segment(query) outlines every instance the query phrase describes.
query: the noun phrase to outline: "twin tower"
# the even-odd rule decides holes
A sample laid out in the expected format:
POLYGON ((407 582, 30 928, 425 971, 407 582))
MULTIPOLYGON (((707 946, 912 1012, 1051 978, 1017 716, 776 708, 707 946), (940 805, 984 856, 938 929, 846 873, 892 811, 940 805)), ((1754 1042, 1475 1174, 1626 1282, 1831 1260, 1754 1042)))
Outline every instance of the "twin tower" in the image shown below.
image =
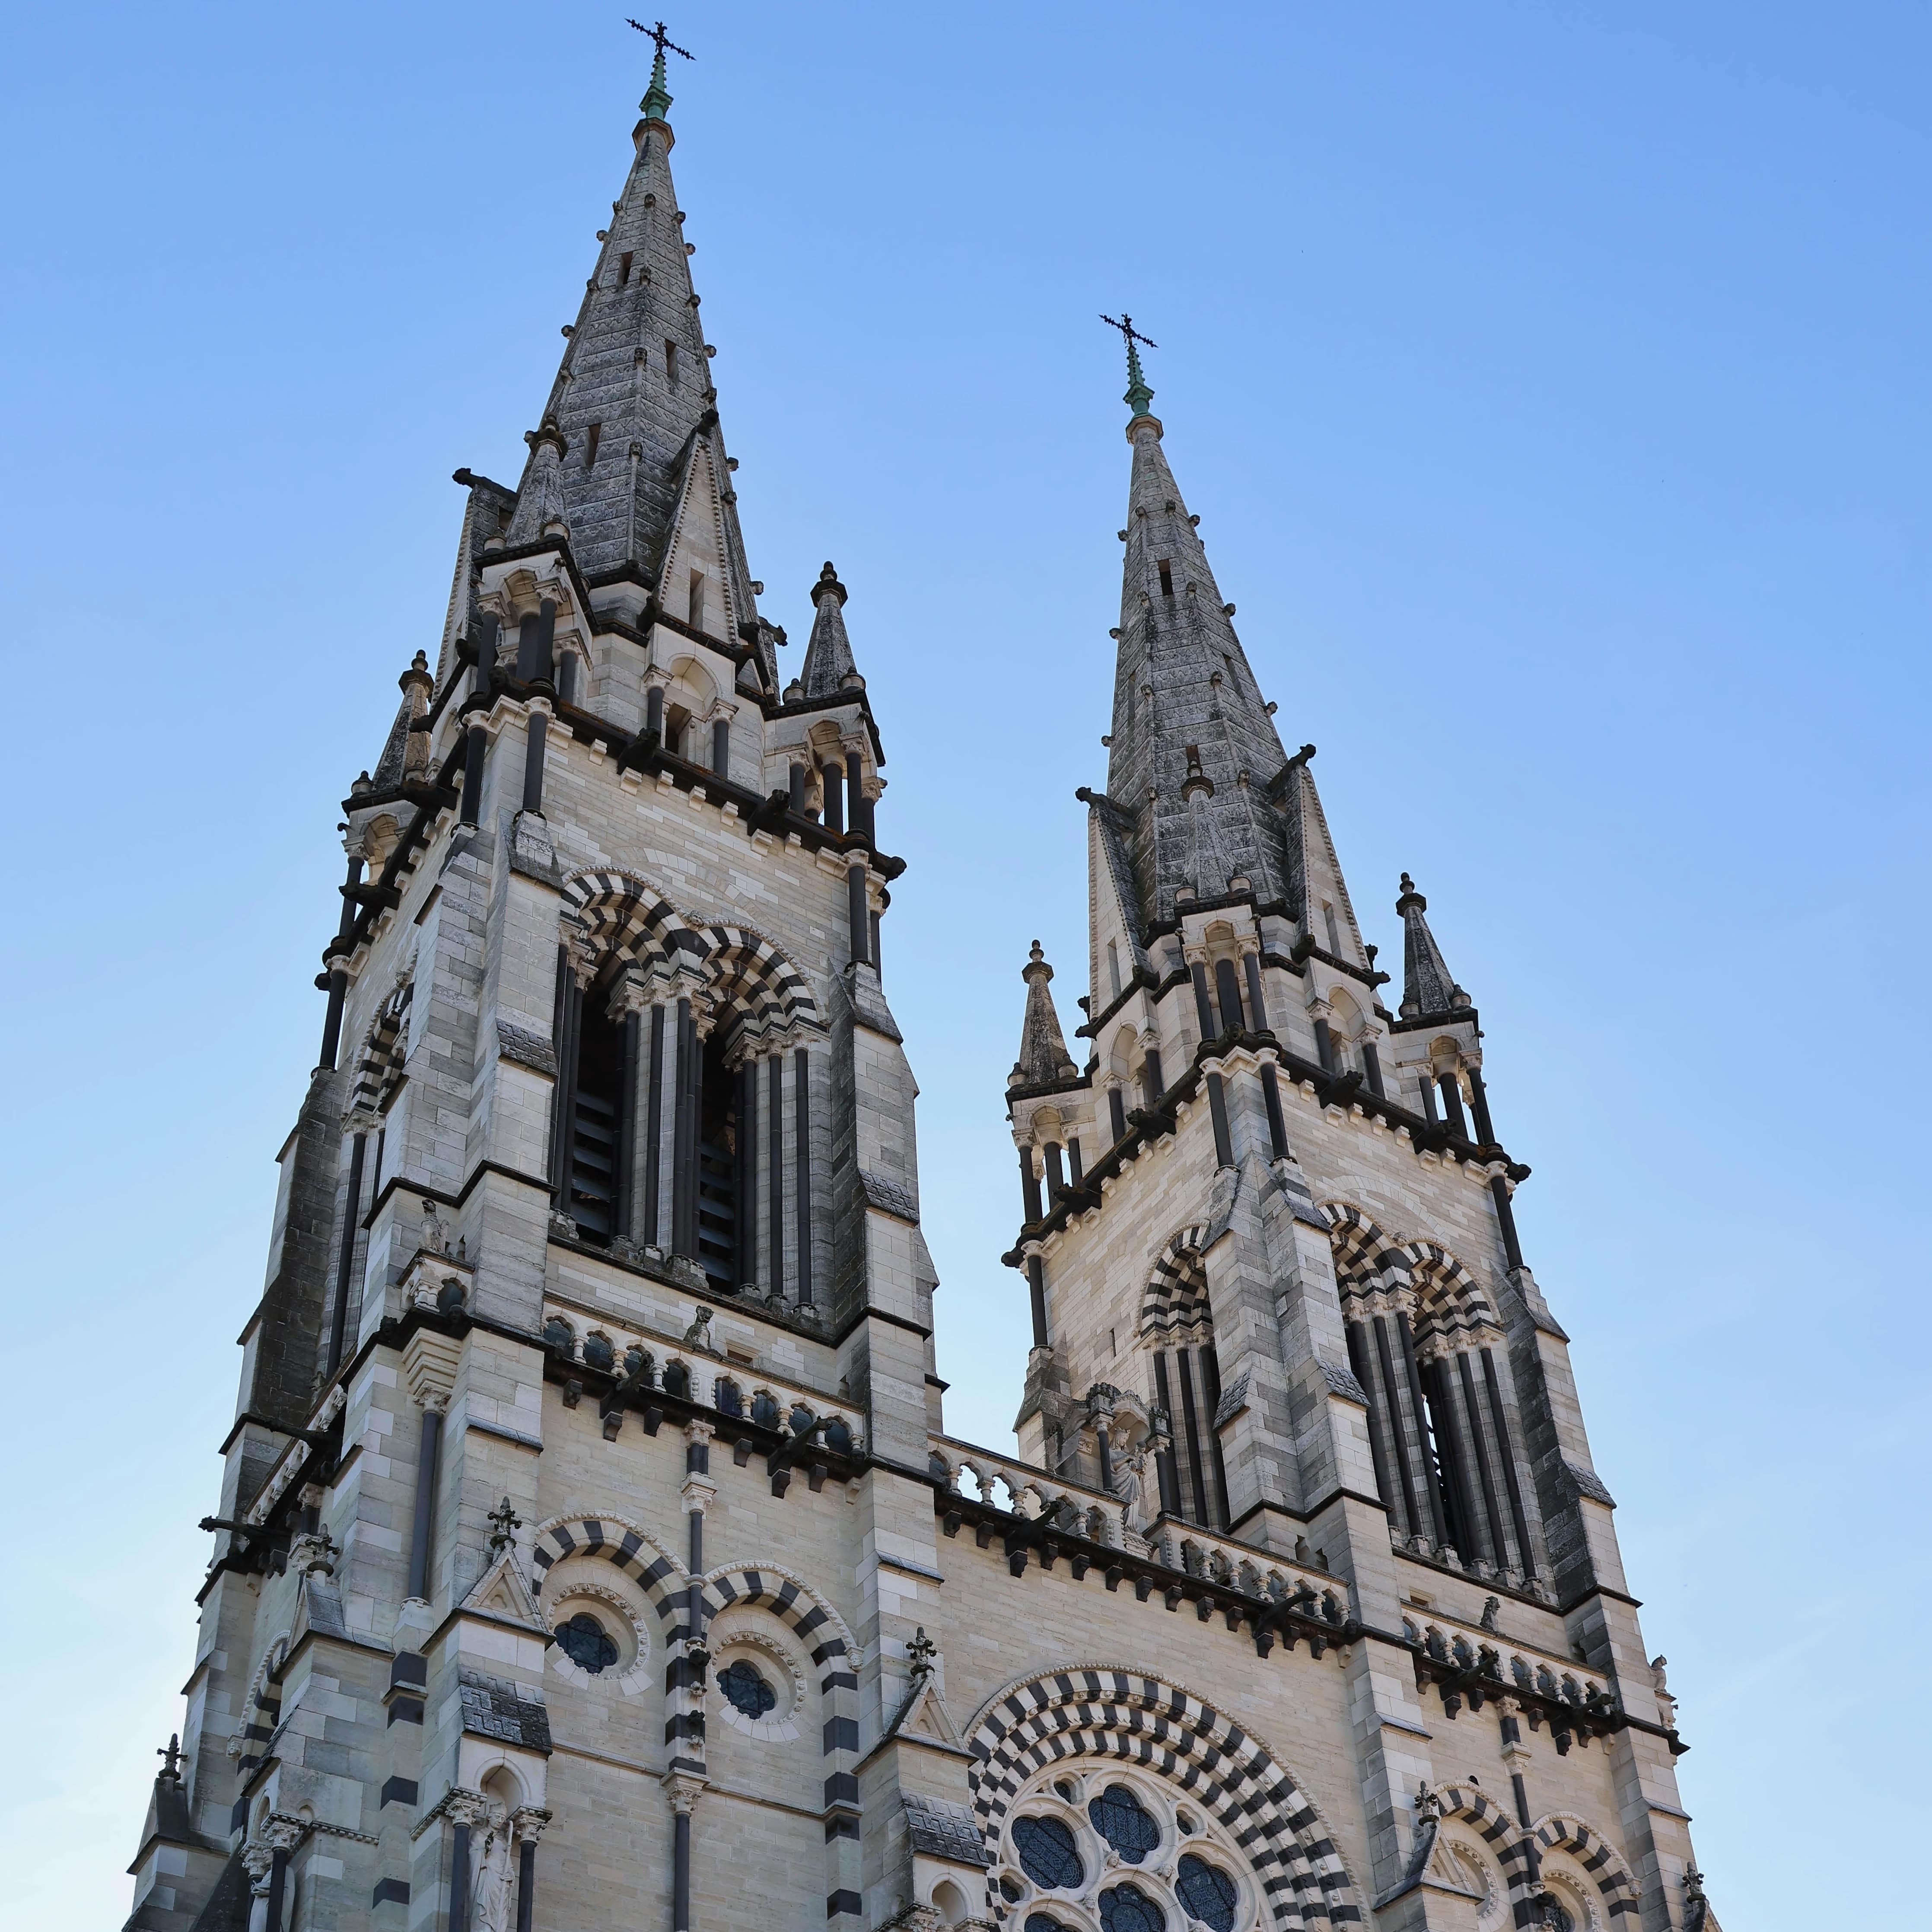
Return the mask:
POLYGON ((879 811, 885 752, 828 564, 797 670, 751 575, 677 195, 661 50, 625 180, 516 488, 471 474, 442 640, 404 672, 393 730, 346 801, 348 869, 320 980, 328 1001, 321 1059, 285 1147, 264 1291, 250 1317, 182 1730, 157 1780, 134 1868, 138 1928, 722 1932, 997 1926, 1024 1932, 1266 1932, 1293 1928, 1710 1927, 1672 1770, 1681 1745, 1661 1669, 1648 1663, 1556 1319, 1520 1252, 1477 1023, 1405 878, 1401 996, 1359 928, 1303 748, 1286 752, 1174 476, 1130 337, 1130 481, 1107 788, 1089 792, 1090 988, 1071 1049, 1036 946, 1007 1102, 1021 1167, 1021 1221, 1007 1259, 1026 1281, 1033 1341, 1014 1455, 945 1433, 908 1065, 880 961, 897 860, 879 811))

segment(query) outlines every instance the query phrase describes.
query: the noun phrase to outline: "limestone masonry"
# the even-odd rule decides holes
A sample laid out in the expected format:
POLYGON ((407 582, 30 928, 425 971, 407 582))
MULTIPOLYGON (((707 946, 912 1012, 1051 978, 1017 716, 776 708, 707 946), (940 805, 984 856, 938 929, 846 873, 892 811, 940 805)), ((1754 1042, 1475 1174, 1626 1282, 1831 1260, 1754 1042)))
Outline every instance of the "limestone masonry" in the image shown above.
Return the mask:
POLYGON ((948 1436, 932 1340, 934 1270, 920 1231, 913 1078, 880 977, 881 920, 902 864, 880 845, 883 747, 829 563, 796 676, 750 574, 675 190, 661 49, 626 180, 516 489, 472 475, 436 662, 418 652, 381 757, 352 788, 321 1061, 284 1148, 263 1295, 250 1317, 182 1731, 157 1781, 135 1863, 134 1928, 760 1932, 979 1925, 1024 1932, 1253 1932, 1278 1927, 1714 1928, 1677 1795, 1674 1707, 1644 1646, 1556 1317, 1520 1251, 1477 1022, 1405 878, 1402 995, 1364 942, 1303 748, 1286 752, 1174 478, 1130 336, 1130 473, 1107 790, 1088 793, 1090 988, 1070 1046, 1038 946, 1027 965, 1021 1052, 1007 1083, 1034 1337, 1013 1456, 948 1436))

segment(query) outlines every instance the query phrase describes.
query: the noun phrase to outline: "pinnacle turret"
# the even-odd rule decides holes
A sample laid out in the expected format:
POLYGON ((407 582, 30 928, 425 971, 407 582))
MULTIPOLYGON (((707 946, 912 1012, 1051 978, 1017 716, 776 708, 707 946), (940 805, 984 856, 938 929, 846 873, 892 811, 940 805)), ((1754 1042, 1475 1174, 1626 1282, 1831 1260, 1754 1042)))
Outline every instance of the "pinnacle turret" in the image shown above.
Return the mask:
POLYGON ((800 676, 800 693, 806 699, 829 696, 844 690, 863 690, 865 680, 857 671, 842 611, 848 592, 838 580, 832 563, 828 560, 811 592, 817 611, 800 676))
POLYGON ((1426 919, 1426 902, 1406 872, 1401 876, 1401 893, 1395 908, 1405 927, 1405 980, 1400 1013, 1405 1019, 1448 1017, 1460 1014, 1472 1005, 1469 996, 1453 979, 1426 919))
POLYGON ((1068 1052, 1049 985, 1054 970, 1046 960, 1039 940, 1033 941, 1028 963, 1022 969, 1028 992, 1019 1055, 1008 1081, 1009 1087, 1042 1085, 1077 1078, 1078 1071, 1068 1052))

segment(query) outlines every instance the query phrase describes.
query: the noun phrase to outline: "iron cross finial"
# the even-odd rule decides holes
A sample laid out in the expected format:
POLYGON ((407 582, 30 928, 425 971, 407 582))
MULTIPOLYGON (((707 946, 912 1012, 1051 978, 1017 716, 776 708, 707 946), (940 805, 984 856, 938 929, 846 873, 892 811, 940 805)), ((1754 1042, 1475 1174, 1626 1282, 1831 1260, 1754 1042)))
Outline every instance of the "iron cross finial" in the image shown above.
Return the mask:
POLYGON ((661 59, 666 51, 674 52, 688 59, 694 59, 694 55, 670 40, 664 22, 661 20, 649 28, 634 19, 628 19, 627 23, 653 41, 657 50, 658 58, 661 59))
POLYGON ((169 1746, 156 1752, 165 1760, 164 1776, 172 1781, 179 1781, 180 1774, 179 1767, 182 1755, 177 1733, 171 1735, 169 1746))
POLYGON ((1134 343, 1138 343, 1150 348, 1156 348, 1158 345, 1133 328, 1130 316, 1124 312, 1123 316, 1117 320, 1103 314, 1099 318, 1108 326, 1121 332, 1131 355, 1134 343))
POLYGON ((510 1500, 506 1495, 498 1508, 486 1514, 486 1520, 494 1526, 489 1546, 493 1557, 505 1546, 513 1543, 514 1531, 521 1526, 521 1519, 516 1514, 510 1500))

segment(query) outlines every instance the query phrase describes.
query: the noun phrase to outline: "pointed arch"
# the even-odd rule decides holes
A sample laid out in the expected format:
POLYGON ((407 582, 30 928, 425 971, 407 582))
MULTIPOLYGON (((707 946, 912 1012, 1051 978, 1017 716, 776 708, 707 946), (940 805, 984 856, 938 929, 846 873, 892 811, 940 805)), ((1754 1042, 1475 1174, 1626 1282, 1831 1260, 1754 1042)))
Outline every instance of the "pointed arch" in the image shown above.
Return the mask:
POLYGON ((1144 1292, 1138 1329, 1144 1340, 1160 1340, 1178 1330, 1196 1326, 1211 1326, 1204 1264, 1204 1244, 1208 1230, 1206 1223, 1196 1223, 1184 1228, 1168 1238, 1156 1254, 1144 1292))
POLYGON ((1418 1340, 1430 1335, 1449 1342, 1499 1324, 1490 1298, 1467 1268, 1440 1244, 1424 1238, 1405 1244, 1400 1252, 1406 1262, 1414 1292, 1415 1326, 1418 1340))
POLYGON ((1250 1860, 1264 1896, 1268 1924, 1283 1930, 1364 1924, 1363 1904, 1328 1828, 1312 1799, 1254 1732, 1182 1687, 1133 1665, 1079 1664, 1015 1681, 995 1694, 978 1712, 966 1736, 974 1811, 988 1842, 995 1841, 1013 1800, 1040 1770, 1057 1760, 1089 1756, 1133 1763, 1185 1790, 1224 1826, 1250 1860))
POLYGON ((407 1024, 412 993, 412 980, 396 987, 382 1002, 357 1055, 348 1111, 350 1115, 372 1120, 379 1118, 403 1078, 407 1040, 407 1024))
POLYGON ((1627 1866, 1601 1833, 1568 1814, 1551 1814, 1532 1827, 1534 1840, 1544 1852, 1568 1852, 1583 1868, 1597 1886, 1610 1926, 1634 1928, 1641 1922, 1639 1891, 1627 1866))

